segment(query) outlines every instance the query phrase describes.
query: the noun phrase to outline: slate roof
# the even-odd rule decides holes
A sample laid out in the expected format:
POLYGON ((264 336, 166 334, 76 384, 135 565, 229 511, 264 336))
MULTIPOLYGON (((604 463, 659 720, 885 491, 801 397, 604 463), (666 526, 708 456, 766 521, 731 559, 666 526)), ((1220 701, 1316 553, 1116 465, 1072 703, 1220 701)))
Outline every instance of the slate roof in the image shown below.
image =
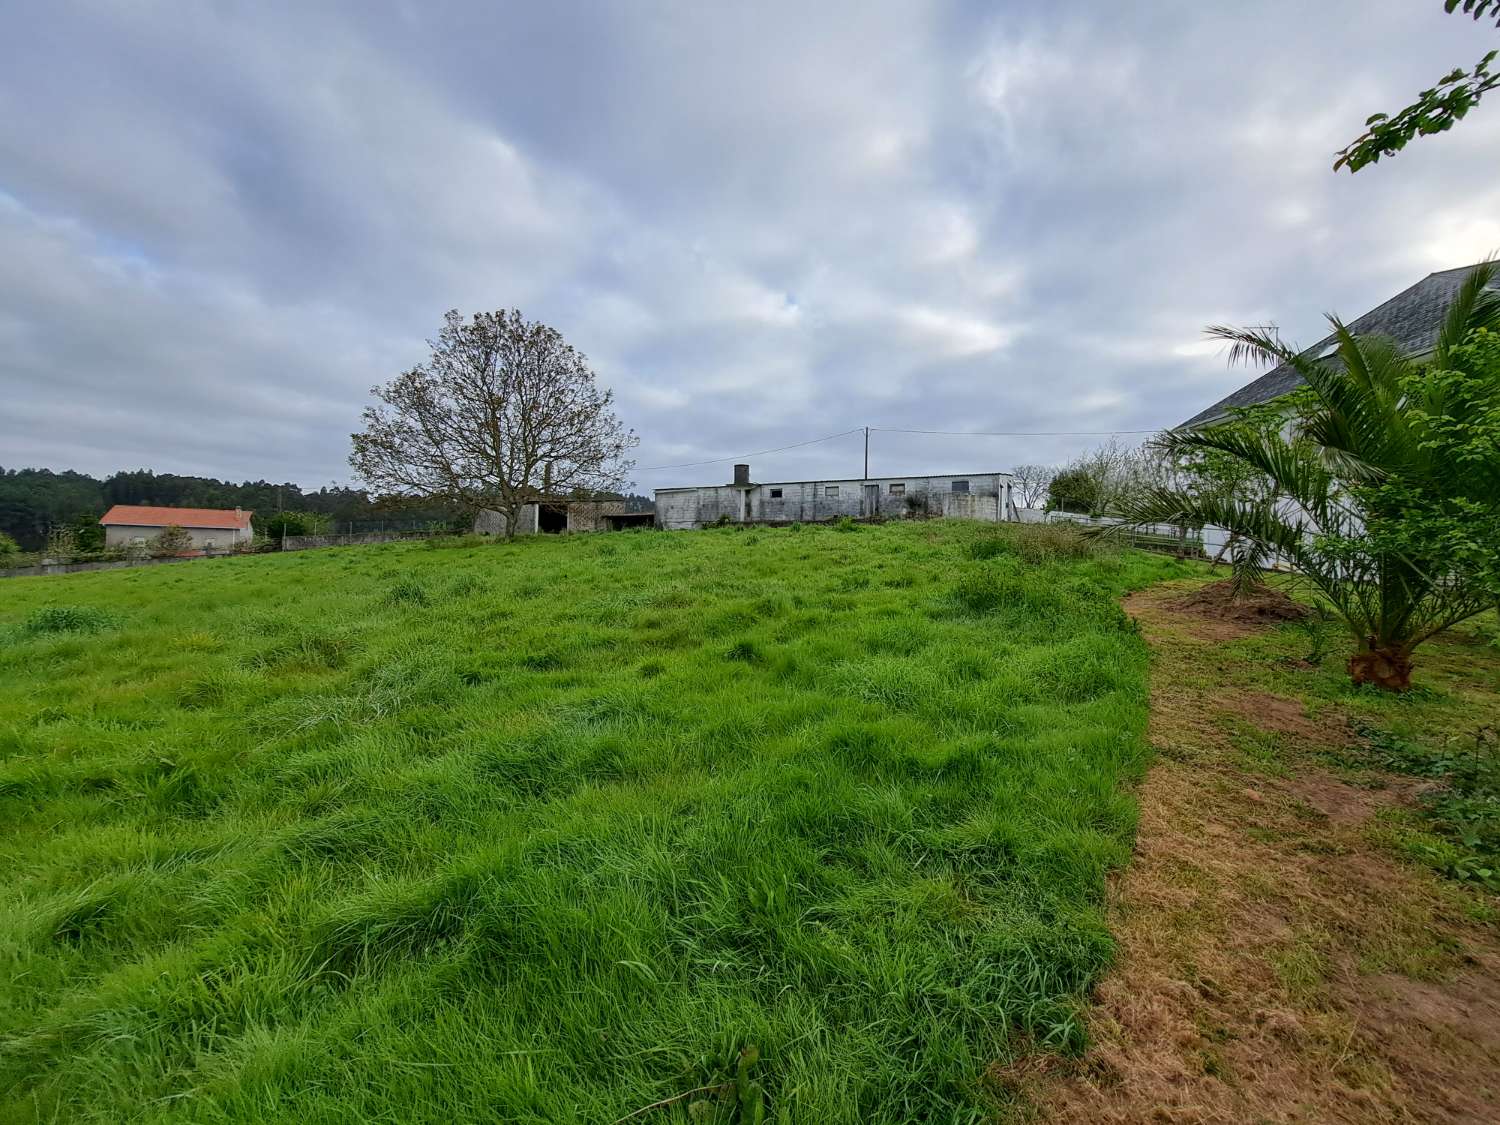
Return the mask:
MULTIPOLYGON (((1451 300, 1467 275, 1475 267, 1471 265, 1433 273, 1347 325, 1355 335, 1382 335, 1392 337, 1404 352, 1420 355, 1432 348, 1451 300)), ((1230 407, 1255 405, 1294 390, 1304 381, 1289 365, 1281 364, 1185 421, 1182 426, 1192 426, 1211 421, 1224 414, 1230 407)), ((1317 357, 1334 341, 1330 333, 1301 354, 1308 357, 1317 357)))
POLYGON ((101 525, 116 525, 146 527, 162 527, 174 525, 184 528, 249 529, 252 512, 238 509, 227 510, 157 506, 123 505, 116 504, 99 521, 101 525))

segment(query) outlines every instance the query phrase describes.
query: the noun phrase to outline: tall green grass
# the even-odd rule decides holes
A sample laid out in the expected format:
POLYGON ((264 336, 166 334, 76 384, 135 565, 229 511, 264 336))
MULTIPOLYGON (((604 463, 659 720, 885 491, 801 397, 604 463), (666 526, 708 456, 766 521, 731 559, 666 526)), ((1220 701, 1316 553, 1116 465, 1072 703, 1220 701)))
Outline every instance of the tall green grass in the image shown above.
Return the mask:
MULTIPOLYGON (((975 524, 934 524, 552 538, 435 550, 407 544, 207 561, 176 567, 6 581, 0 597, 0 1121, 606 1122, 689 1089, 732 1085, 749 1058, 770 1120, 827 1123, 983 1120, 999 1106, 985 1069, 1030 1044, 1078 1045, 1080 998, 1112 953, 1100 910, 1106 873, 1127 858, 1136 811, 1124 784, 1142 769, 1146 651, 1115 603, 1119 593, 1179 569, 1165 558, 1044 549, 975 524)), ((721 1122, 753 1117, 742 1073, 738 1093, 698 1097, 721 1122)), ((637 1120, 688 1120, 688 1100, 637 1120)))

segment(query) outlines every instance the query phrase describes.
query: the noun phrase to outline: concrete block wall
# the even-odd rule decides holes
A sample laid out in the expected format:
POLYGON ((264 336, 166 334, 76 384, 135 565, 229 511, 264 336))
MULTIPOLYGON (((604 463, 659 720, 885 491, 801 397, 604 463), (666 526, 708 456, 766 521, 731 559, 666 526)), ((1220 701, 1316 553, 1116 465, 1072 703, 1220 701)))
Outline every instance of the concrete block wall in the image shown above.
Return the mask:
POLYGON ((1011 518, 1009 474, 987 473, 963 475, 853 479, 737 485, 713 485, 691 488, 658 489, 655 494, 657 525, 666 529, 688 529, 714 523, 726 515, 731 522, 824 522, 843 516, 901 518, 936 516, 998 521, 1011 518), (954 481, 967 482, 967 492, 953 492, 954 481))
POLYGON ((567 531, 572 532, 603 531, 610 530, 610 526, 605 517, 612 515, 623 515, 625 511, 625 501, 572 501, 567 504, 567 531))
MULTIPOLYGON (((625 514, 625 502, 621 500, 604 501, 559 501, 567 510, 567 532, 603 531, 611 529, 605 516, 625 514)), ((506 517, 502 512, 482 509, 475 517, 473 528, 477 534, 504 535, 506 526, 506 517)), ((517 535, 538 534, 540 523, 540 504, 530 503, 523 506, 518 520, 517 535)))

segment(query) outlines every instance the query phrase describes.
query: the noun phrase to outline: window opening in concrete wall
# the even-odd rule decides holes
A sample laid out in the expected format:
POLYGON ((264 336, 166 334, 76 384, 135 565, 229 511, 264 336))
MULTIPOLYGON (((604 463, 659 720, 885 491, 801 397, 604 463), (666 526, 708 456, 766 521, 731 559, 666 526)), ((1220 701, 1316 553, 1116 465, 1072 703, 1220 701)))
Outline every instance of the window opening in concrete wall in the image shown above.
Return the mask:
POLYGON ((903 496, 905 493, 905 487, 904 483, 893 483, 889 485, 889 495, 894 496, 903 496))
POLYGON ((954 480, 951 485, 951 491, 955 493, 968 493, 970 489, 968 480, 954 480))
POLYGON ((825 497, 830 498, 839 498, 839 486, 835 485, 825 486, 825 497))
POLYGON ((780 488, 773 488, 769 490, 770 499, 779 499, 783 497, 783 490, 780 488))

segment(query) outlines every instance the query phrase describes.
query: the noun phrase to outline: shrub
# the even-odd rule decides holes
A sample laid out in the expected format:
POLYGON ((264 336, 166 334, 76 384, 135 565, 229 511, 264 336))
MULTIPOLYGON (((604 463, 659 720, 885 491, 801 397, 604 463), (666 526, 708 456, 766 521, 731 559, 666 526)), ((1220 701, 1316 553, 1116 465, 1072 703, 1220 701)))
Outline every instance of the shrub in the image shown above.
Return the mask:
POLYGON ((0 560, 9 560, 20 553, 20 547, 16 540, 8 534, 0 532, 0 560))
POLYGON ((152 554, 156 556, 169 556, 178 555, 192 549, 193 544, 190 533, 178 525, 170 524, 162 528, 161 532, 151 540, 148 545, 152 554))
POLYGON ((858 530, 858 526, 850 516, 845 515, 837 518, 834 522, 833 526, 836 531, 843 532, 853 532, 858 530))
POLYGON ((318 535, 326 533, 330 530, 332 523, 331 517, 321 513, 298 511, 282 511, 273 514, 260 521, 259 532, 271 539, 278 541, 286 536, 318 535))
POLYGON ((25 631, 32 634, 67 633, 77 633, 90 634, 99 632, 113 625, 115 620, 112 615, 93 606, 46 606, 33 612, 24 624, 25 631))

